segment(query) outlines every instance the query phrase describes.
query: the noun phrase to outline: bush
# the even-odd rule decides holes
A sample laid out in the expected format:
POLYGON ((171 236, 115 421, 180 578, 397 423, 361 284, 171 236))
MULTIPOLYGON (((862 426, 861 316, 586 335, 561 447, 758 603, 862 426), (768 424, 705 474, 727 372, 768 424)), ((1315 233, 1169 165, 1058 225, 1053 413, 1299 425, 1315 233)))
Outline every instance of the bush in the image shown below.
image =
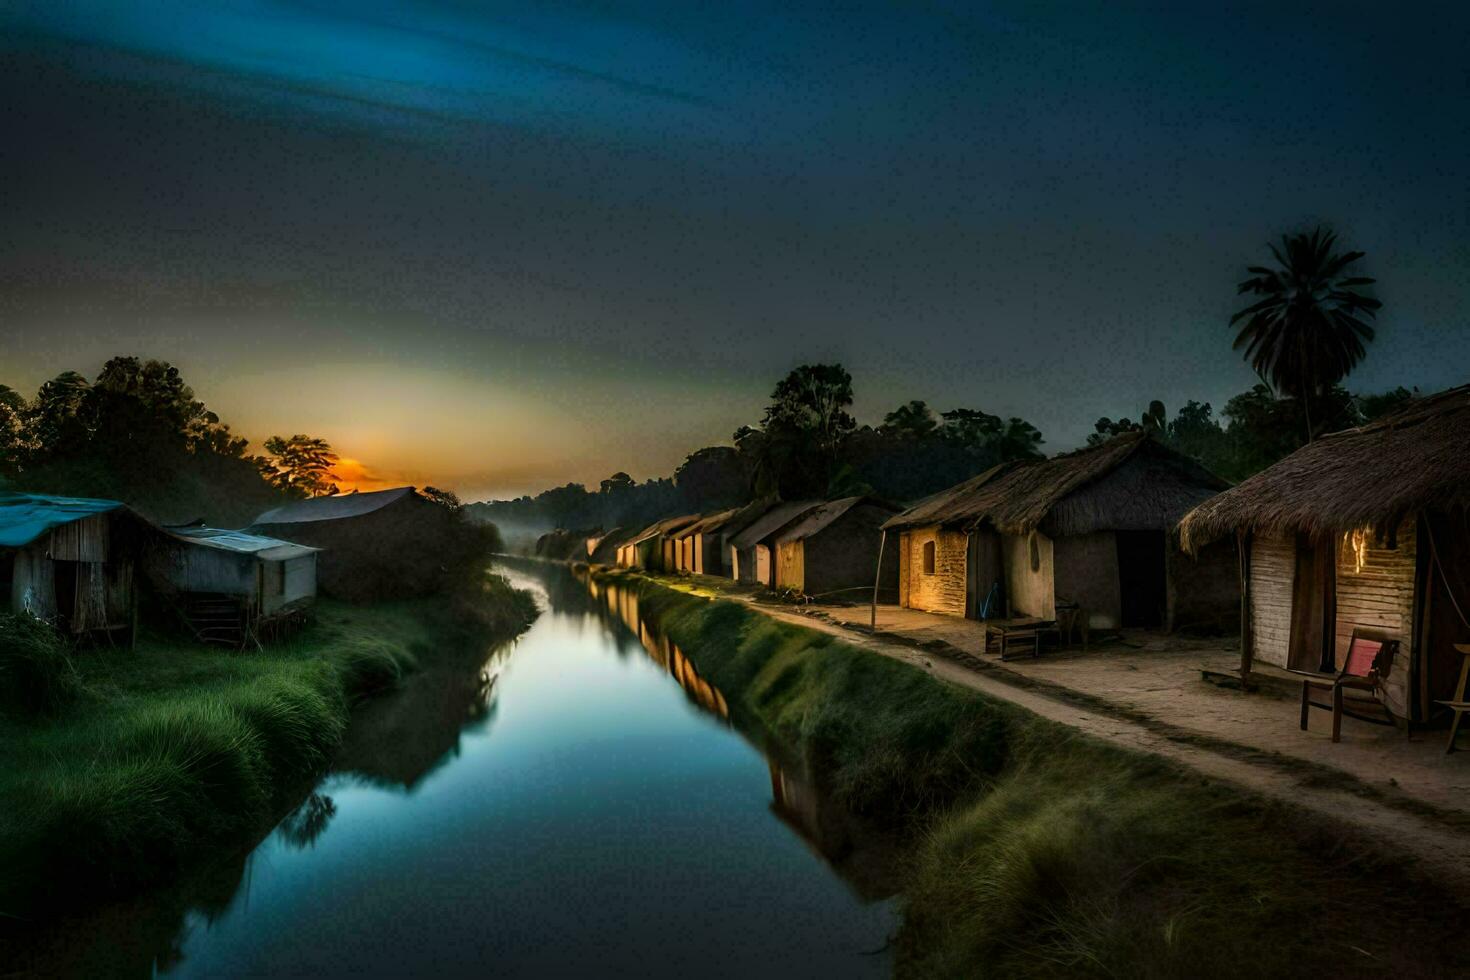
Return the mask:
POLYGON ((66 642, 53 628, 26 614, 0 614, 0 703, 20 714, 45 715, 54 713, 72 701, 81 689, 77 674, 68 656, 66 642))

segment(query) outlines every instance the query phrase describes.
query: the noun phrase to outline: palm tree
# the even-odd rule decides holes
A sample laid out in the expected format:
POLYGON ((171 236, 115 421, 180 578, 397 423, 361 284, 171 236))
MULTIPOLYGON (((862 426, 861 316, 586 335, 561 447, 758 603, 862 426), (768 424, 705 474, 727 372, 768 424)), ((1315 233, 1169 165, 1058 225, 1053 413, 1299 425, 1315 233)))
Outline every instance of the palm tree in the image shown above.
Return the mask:
POLYGON ((1245 348, 1245 356, 1259 376, 1279 393, 1300 398, 1305 412, 1308 442, 1314 438, 1309 399, 1343 379, 1366 355, 1365 343, 1374 340, 1374 330, 1363 318, 1374 318, 1381 302, 1357 290, 1376 281, 1372 278, 1343 276, 1344 269, 1365 255, 1360 250, 1334 254, 1336 235, 1319 227, 1312 232, 1283 236, 1281 249, 1269 245, 1278 267, 1253 266, 1248 269, 1252 277, 1238 284, 1238 293, 1264 297, 1231 317, 1232 326, 1244 320, 1233 345, 1235 349, 1245 348))

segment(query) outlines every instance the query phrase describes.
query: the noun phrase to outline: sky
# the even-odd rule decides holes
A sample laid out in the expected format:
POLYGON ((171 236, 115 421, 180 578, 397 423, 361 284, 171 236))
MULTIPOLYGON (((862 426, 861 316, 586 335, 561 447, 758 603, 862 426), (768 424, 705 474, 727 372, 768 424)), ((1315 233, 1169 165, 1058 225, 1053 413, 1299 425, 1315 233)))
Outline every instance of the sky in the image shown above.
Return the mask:
POLYGON ((300 431, 330 439, 365 486, 432 482, 472 499, 510 496, 625 470, 639 479, 670 474, 686 454, 758 419, 775 381, 798 363, 838 359, 853 373, 858 420, 873 423, 908 399, 1028 418, 1056 451, 1080 444, 1098 416, 1137 415, 1150 400, 1223 402, 1256 380, 1230 346, 1236 284, 1277 235, 1326 222, 1358 249, 1384 303, 1377 341, 1349 387, 1441 389, 1470 377, 1470 6, 1395 4, 690 4, 203 0, 0 0, 0 382, 27 393, 63 369, 92 374, 115 353, 165 358, 177 365, 208 405, 252 440, 300 431))

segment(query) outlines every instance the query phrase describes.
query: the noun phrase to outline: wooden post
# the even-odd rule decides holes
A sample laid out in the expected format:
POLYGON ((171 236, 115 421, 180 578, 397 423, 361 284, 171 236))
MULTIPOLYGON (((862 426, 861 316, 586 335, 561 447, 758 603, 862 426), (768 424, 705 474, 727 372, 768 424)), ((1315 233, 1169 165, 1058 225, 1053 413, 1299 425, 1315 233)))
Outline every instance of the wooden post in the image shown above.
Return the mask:
POLYGON ((875 580, 872 603, 870 613, 870 629, 876 632, 876 608, 881 577, 882 560, 886 543, 886 530, 883 530, 880 539, 880 547, 875 575, 875 580))
POLYGON ((1238 573, 1240 581, 1241 601, 1240 615, 1241 643, 1241 674, 1242 684, 1249 688, 1253 656, 1252 627, 1249 610, 1251 586, 1250 575, 1251 536, 1249 532, 1237 534, 1238 556, 1238 573))

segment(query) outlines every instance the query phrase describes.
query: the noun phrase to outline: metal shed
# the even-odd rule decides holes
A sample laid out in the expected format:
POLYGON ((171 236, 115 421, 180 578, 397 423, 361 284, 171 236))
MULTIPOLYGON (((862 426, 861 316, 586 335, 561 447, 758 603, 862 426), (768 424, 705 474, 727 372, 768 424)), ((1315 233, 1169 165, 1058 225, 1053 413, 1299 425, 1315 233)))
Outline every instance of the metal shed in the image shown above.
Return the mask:
POLYGON ((13 611, 26 612, 72 634, 132 629, 135 618, 135 567, 148 524, 119 501, 6 492, 0 494, 0 591, 13 611))

